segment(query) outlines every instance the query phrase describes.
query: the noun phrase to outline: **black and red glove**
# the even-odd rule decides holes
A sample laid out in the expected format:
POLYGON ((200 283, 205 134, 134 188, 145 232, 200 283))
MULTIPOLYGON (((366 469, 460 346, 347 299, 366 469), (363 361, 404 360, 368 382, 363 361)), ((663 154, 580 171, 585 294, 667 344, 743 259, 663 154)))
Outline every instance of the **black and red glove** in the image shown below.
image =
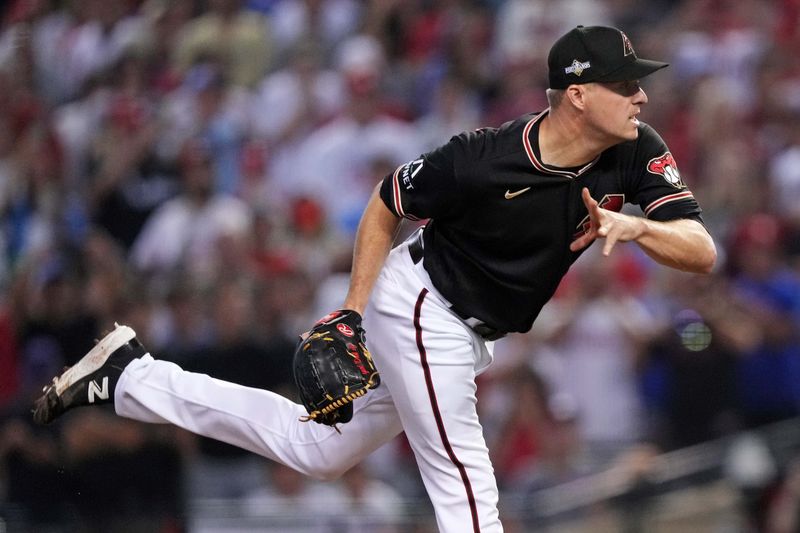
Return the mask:
POLYGON ((366 394, 368 390, 380 386, 380 377, 365 343, 365 335, 360 314, 351 310, 339 310, 331 313, 317 322, 296 348, 293 362, 294 376, 302 401, 309 414, 300 420, 306 421, 313 420, 318 423, 333 426, 351 421, 353 414, 353 400, 366 394))

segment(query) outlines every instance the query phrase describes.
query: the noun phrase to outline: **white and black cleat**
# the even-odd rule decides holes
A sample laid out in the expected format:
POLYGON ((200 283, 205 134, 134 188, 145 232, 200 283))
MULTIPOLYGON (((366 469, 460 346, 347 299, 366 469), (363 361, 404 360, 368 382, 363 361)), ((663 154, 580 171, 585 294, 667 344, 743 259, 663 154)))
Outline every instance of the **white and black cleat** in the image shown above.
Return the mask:
POLYGON ((113 403, 115 386, 124 368, 134 359, 145 355, 146 351, 142 344, 137 340, 135 331, 127 326, 115 324, 115 329, 98 342, 87 354, 74 365, 53 379, 52 384, 44 387, 42 396, 34 402, 33 415, 35 423, 48 424, 65 412, 75 407, 113 403))

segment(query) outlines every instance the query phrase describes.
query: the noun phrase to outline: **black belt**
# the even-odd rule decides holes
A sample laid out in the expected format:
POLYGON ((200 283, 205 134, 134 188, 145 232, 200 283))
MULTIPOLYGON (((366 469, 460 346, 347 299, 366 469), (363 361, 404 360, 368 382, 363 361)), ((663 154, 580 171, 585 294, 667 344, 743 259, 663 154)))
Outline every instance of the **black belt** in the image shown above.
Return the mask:
MULTIPOLYGON (((479 335, 484 339, 490 341, 498 340, 506 335, 506 333, 462 312, 450 304, 450 309, 457 315, 479 335)), ((408 248, 410 256, 414 264, 418 264, 423 258, 424 254, 423 239, 421 230, 410 242, 408 248)))
POLYGON ((422 240, 422 232, 420 231, 413 239, 409 245, 408 249, 412 260, 414 264, 418 263, 423 259, 424 251, 422 240))

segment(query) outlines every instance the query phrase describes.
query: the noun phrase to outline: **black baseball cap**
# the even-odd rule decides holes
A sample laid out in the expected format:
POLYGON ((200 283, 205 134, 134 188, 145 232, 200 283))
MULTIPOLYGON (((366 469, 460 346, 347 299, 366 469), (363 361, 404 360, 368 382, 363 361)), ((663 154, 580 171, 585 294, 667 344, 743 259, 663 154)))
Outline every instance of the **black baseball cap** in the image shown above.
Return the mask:
POLYGON ((573 84, 582 84, 592 82, 609 82, 635 80, 640 79, 668 65, 668 63, 638 58, 628 37, 620 30, 612 27, 596 26, 578 26, 561 37, 554 43, 548 55, 549 85, 551 89, 564 89, 573 84))

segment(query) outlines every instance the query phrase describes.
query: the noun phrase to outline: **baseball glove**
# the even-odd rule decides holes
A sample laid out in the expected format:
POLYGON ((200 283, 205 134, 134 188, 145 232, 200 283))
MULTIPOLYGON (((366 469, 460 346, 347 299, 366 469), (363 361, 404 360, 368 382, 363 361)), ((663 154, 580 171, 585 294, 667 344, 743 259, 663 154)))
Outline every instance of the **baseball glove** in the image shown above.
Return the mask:
POLYGON ((329 314, 315 324, 305 339, 301 341, 295 351, 293 364, 294 376, 302 401, 309 414, 301 419, 331 426, 349 422, 353 415, 353 400, 366 394, 368 390, 380 386, 380 377, 365 343, 365 333, 361 324, 363 319, 357 312, 350 310, 340 310, 329 314))

